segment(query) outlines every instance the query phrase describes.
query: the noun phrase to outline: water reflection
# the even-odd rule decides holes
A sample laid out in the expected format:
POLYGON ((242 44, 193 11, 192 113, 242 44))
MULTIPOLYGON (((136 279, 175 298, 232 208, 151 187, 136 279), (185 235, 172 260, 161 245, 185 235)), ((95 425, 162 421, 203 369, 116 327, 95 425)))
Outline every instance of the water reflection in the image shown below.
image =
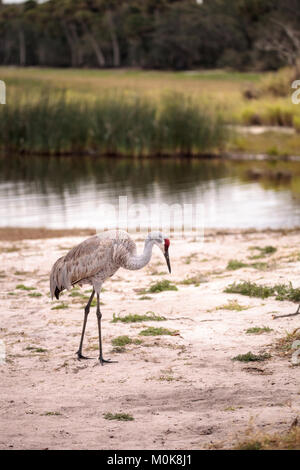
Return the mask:
POLYGON ((42 157, 0 158, 0 214, 1 226, 41 226, 57 228, 84 227, 95 227, 100 229, 107 224, 109 220, 102 220, 98 210, 103 203, 117 204, 119 196, 128 196, 128 204, 135 203, 151 204, 163 202, 169 204, 200 203, 204 205, 205 227, 240 228, 250 227, 263 228, 268 227, 279 228, 299 225, 300 205, 299 197, 300 181, 299 163, 280 163, 280 167, 292 174, 292 178, 281 181, 263 177, 263 170, 271 165, 264 162, 256 163, 213 160, 189 160, 169 159, 141 160, 83 157, 46 158, 42 157), (256 180, 249 177, 249 167, 258 167, 262 173, 256 180))

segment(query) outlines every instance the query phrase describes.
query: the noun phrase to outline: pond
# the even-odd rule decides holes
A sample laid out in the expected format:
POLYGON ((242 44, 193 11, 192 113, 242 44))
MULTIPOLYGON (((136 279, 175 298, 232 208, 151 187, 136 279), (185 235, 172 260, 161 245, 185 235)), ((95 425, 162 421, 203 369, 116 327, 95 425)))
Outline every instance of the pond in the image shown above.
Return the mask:
MULTIPOLYGON (((289 228, 300 225, 300 163, 284 162, 279 163, 214 160, 162 159, 146 159, 142 160, 86 157, 32 157, 0 158, 0 225, 6 226, 62 228, 87 227, 99 229, 115 225, 110 211, 102 212, 104 204, 118 205, 120 196, 126 196, 128 206, 138 203, 148 207, 152 204, 197 204, 203 207, 203 226, 209 228, 289 228)), ((142 224, 147 224, 146 220, 142 217, 142 224)))

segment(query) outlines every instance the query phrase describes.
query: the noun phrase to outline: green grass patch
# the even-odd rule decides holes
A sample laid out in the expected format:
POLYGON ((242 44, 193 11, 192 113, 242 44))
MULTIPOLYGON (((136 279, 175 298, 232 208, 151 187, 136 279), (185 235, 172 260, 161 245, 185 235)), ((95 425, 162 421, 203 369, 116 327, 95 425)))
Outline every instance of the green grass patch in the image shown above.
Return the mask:
POLYGON ((259 251, 259 254, 249 257, 249 259, 258 259, 263 258, 270 255, 274 254, 277 250, 278 249, 272 246, 258 247, 260 246, 253 246, 248 248, 251 250, 254 250, 259 251))
POLYGON ((113 313, 113 321, 112 319, 111 323, 123 322, 121 323, 136 323, 146 321, 163 321, 167 319, 165 317, 156 315, 154 312, 150 311, 143 315, 135 314, 129 314, 122 317, 123 316, 117 316, 113 313))
POLYGON ((173 336, 176 335, 177 332, 173 330, 171 330, 164 328, 149 327, 149 328, 142 330, 139 334, 139 335, 144 336, 154 336, 169 335, 173 336))
POLYGON ((108 420, 127 421, 133 421, 134 419, 135 418, 131 415, 126 413, 114 413, 108 412, 103 415, 104 417, 104 419, 108 420))
POLYGON ((144 296, 139 297, 138 300, 151 300, 151 297, 149 296, 144 295, 144 296))
POLYGON ((29 291, 36 290, 36 288, 34 287, 30 287, 26 286, 23 284, 18 284, 16 287, 16 289, 20 290, 29 291))
POLYGON ((52 310, 56 310, 67 309, 70 307, 66 304, 62 303, 60 304, 55 306, 50 309, 52 310))
POLYGON ((158 293, 164 291, 176 291, 179 289, 170 281, 165 279, 163 280, 162 280, 152 284, 149 288, 148 291, 150 293, 158 293))
POLYGON ((31 297, 40 297, 43 295, 41 293, 37 292, 31 292, 33 293, 29 293, 28 296, 31 297))
POLYGON ((245 281, 243 282, 230 284, 227 288, 225 288, 224 292, 229 293, 234 293, 252 297, 266 298, 271 296, 274 295, 274 289, 271 287, 258 285, 258 284, 249 281, 245 281))
POLYGON ((111 342, 113 346, 118 346, 122 347, 133 343, 133 339, 126 335, 121 335, 123 336, 119 336, 113 339, 112 340, 111 342))
POLYGON ((226 269, 229 270, 236 270, 245 267, 249 266, 243 262, 236 260, 233 259, 228 262, 226 269))
POLYGON ((237 311, 241 311, 249 309, 249 307, 241 305, 240 305, 236 299, 228 301, 228 303, 220 306, 215 309, 218 310, 224 310, 237 311))
POLYGON ((264 333, 268 333, 273 331, 274 330, 268 327, 251 327, 252 328, 248 328, 246 331, 247 334, 254 334, 259 335, 264 333))
POLYGON ((45 353, 49 351, 47 349, 35 347, 28 346, 27 345, 26 350, 28 350, 35 353, 45 353))
POLYGON ((267 353, 256 355, 249 351, 249 352, 245 354, 241 354, 236 356, 232 358, 233 361, 248 362, 261 362, 271 358, 271 355, 267 353))
POLYGON ((187 285, 195 285, 195 287, 197 287, 202 283, 208 282, 207 281, 207 279, 203 276, 200 274, 193 276, 187 278, 180 282, 180 284, 187 285))
POLYGON ((48 412, 46 412, 41 415, 42 416, 60 416, 63 415, 59 412, 53 411, 55 412, 50 411, 48 412))

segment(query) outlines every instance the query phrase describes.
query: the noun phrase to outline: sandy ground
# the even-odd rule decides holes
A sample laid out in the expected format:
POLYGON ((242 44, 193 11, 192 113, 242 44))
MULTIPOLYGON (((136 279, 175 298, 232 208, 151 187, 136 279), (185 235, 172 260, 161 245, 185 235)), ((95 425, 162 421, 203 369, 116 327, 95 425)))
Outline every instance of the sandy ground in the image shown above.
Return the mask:
MULTIPOLYGON (((90 312, 83 352, 92 356, 92 360, 79 362, 74 354, 78 347, 83 316, 82 300, 65 292, 60 301, 50 301, 48 283, 49 272, 54 261, 84 238, 72 237, 0 242, 1 327, 0 336, 6 347, 6 362, 0 366, 1 387, 0 392, 1 408, 0 449, 178 449, 229 448, 244 435, 250 424, 265 432, 285 432, 300 411, 300 367, 292 367, 289 357, 280 357, 272 348, 276 340, 299 326, 300 317, 272 320, 272 313, 292 313, 296 305, 271 298, 265 300, 224 293, 224 288, 233 281, 250 280, 260 283, 292 282, 295 287, 300 285, 299 235, 298 231, 289 233, 272 232, 256 233, 210 233, 203 244, 194 241, 192 237, 172 239, 170 251, 172 275, 167 274, 165 263, 159 251, 155 248, 151 263, 141 271, 133 272, 119 270, 113 278, 107 281, 102 297, 104 355, 119 362, 101 367, 97 360, 97 327, 95 309, 90 312), (253 253, 248 247, 274 245, 278 252, 262 260, 270 266, 264 271, 248 267, 234 271, 226 270, 227 262, 233 258, 249 262, 248 257, 253 253), (149 311, 167 317, 167 321, 132 324, 110 323, 114 314, 145 313, 149 311), (172 280, 179 290, 146 295, 151 299, 141 300, 138 289, 149 287, 151 283, 164 278, 172 280), (249 351, 256 353, 272 351, 272 358, 262 363, 245 363, 232 361, 232 357, 249 351), (111 340, 120 335, 143 339, 143 344, 128 345, 123 353, 114 352, 111 340), (138 332, 151 325, 177 330, 180 335, 140 337, 138 332), (135 421, 122 422, 106 420, 103 415, 108 412, 130 413, 135 421), (269 326, 273 332, 258 335, 246 334, 245 329, 255 326, 269 326), (233 299, 250 308, 239 312, 221 308, 233 299), (200 285, 183 285, 181 281, 192 276, 200 276, 200 285), (18 284, 35 287, 33 291, 15 289, 18 284), (51 309, 63 303, 69 306, 65 309, 51 309), (39 297, 30 297, 33 292, 43 294, 39 297)), ((142 250, 143 243, 138 240, 138 247, 142 250)))

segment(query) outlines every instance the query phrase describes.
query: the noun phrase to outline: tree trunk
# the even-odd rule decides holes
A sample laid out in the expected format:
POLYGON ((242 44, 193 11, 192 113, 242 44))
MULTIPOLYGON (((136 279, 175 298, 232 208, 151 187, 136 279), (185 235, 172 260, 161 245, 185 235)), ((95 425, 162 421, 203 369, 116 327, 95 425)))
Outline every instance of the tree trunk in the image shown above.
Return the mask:
POLYGON ((107 13, 108 23, 109 27, 109 31, 111 38, 113 50, 113 66, 115 67, 119 67, 120 65, 120 49, 118 39, 115 31, 115 27, 113 23, 112 12, 109 10, 107 13))
POLYGON ((95 37, 88 28, 86 24, 82 23, 83 28, 86 36, 87 37, 96 56, 99 67, 105 67, 106 63, 105 57, 100 46, 97 41, 95 37))
POLYGON ((66 38, 70 48, 71 54, 71 63, 72 67, 76 67, 82 64, 82 53, 79 41, 78 36, 74 27, 74 25, 70 25, 70 26, 64 21, 62 21, 63 30, 64 30, 66 38))
POLYGON ((25 37, 24 32, 21 28, 19 31, 19 62, 21 66, 25 66, 26 64, 26 52, 25 37))

